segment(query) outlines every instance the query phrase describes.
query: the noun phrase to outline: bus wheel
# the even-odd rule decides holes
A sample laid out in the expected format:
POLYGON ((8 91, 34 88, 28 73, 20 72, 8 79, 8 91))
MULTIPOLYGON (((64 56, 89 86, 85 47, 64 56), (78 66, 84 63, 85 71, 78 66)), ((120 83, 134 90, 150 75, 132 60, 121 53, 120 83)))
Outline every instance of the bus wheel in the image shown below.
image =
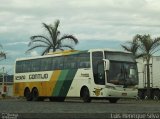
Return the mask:
POLYGON ((111 103, 118 103, 116 102, 120 99, 118 98, 110 98, 109 101, 111 103))
POLYGON ((24 97, 25 97, 27 101, 31 101, 32 99, 32 95, 29 89, 30 88, 26 88, 24 92, 24 97))
POLYGON ((39 101, 39 93, 37 88, 33 88, 32 93, 32 100, 35 101, 39 101))
POLYGON ((153 93, 153 99, 155 100, 159 100, 160 98, 160 91, 159 90, 155 90, 153 93))
POLYGON ((91 100, 88 88, 86 87, 84 87, 83 89, 82 87, 81 96, 84 102, 91 102, 91 100))

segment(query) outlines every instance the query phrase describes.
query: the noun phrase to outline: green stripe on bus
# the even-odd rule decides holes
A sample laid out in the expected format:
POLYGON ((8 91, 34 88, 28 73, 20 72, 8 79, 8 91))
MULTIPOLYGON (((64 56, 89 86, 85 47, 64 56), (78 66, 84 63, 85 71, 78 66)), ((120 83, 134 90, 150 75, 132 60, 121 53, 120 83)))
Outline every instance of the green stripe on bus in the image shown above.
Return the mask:
POLYGON ((68 70, 62 70, 58 79, 56 85, 52 94, 54 96, 59 96, 59 91, 60 93, 61 88, 63 88, 63 83, 68 73, 68 70))
POLYGON ((61 97, 66 97, 70 87, 74 78, 77 71, 77 69, 73 69, 69 70, 69 71, 66 77, 66 78, 63 83, 63 87, 62 87, 60 92, 59 95, 61 97))

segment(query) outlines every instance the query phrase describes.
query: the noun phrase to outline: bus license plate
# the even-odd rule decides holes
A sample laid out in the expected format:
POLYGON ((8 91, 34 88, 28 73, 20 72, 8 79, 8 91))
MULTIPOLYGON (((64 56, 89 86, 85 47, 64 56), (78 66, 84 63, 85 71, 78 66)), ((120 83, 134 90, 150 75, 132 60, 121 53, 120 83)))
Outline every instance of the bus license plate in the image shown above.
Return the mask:
POLYGON ((122 93, 122 96, 127 96, 127 93, 122 93))

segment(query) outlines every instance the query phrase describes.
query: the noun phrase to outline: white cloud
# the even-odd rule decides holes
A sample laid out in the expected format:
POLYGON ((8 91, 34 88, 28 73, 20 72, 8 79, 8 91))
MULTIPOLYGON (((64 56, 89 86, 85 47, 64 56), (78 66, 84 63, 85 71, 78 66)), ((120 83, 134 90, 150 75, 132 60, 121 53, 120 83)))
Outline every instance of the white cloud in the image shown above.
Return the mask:
MULTIPOLYGON (((74 29, 81 29, 82 32, 85 29, 92 30, 93 32, 97 32, 95 29, 101 27, 100 31, 101 30, 108 26, 112 26, 113 30, 120 26, 127 26, 126 28, 137 26, 146 27, 155 27, 160 25, 158 12, 160 11, 159 7, 156 7, 160 4, 158 0, 154 0, 154 2, 150 0, 101 0, 101 2, 98 0, 71 0, 67 1, 61 0, 45 0, 47 1, 29 0, 25 1, 19 0, 13 0, 12 2, 8 2, 8 4, 2 4, 3 8, 1 13, 7 13, 4 19, 8 23, 4 26, 0 26, 2 27, 1 32, 6 32, 6 29, 11 29, 11 31, 22 31, 26 32, 31 33, 35 32, 40 33, 41 29, 41 22, 53 23, 55 19, 60 19, 62 28, 67 32, 72 31, 79 32, 74 29), (155 19, 153 19, 153 15, 155 15, 155 19), (10 10, 6 9, 10 7, 10 10)), ((1 22, 5 22, 2 19, 1 22)))
MULTIPOLYGON (((91 37, 105 37, 106 39, 112 37, 113 34, 108 34, 113 31, 117 34, 121 33, 123 35, 117 35, 116 39, 127 39, 122 37, 128 35, 132 37, 130 33, 137 33, 144 29, 143 33, 145 33, 146 26, 150 28, 154 36, 154 28, 160 26, 160 22, 159 21, 160 17, 159 15, 160 9, 159 7, 160 1, 156 0, 100 0, 102 1, 96 0, 71 0, 67 1, 63 0, 48 0, 44 1, 34 0, 29 0, 25 1, 19 0, 3 0, 0 6, 1 6, 0 16, 2 17, 0 25, 0 33, 14 32, 18 32, 22 34, 27 33, 30 35, 43 32, 41 23, 44 22, 49 23, 53 23, 55 19, 60 19, 61 21, 60 27, 64 33, 83 34, 87 36, 91 34, 87 34, 92 32, 91 37), (122 33, 126 30, 126 35, 122 33), (100 32, 98 36, 97 32, 100 32)), ((82 38, 85 40, 85 37, 82 38)))
POLYGON ((35 57, 33 56, 39 56, 38 52, 36 51, 32 51, 30 52, 31 56, 35 57))
POLYGON ((7 46, 20 45, 24 45, 22 44, 27 45, 28 45, 29 42, 14 42, 10 43, 6 43, 5 45, 7 46))

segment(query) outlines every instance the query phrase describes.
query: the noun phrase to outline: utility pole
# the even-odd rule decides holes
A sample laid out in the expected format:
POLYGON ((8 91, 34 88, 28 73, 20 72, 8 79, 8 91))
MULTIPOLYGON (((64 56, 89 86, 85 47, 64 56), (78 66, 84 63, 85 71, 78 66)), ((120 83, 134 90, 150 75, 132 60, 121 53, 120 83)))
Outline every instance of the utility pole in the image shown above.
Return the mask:
POLYGON ((4 67, 2 67, 2 94, 4 94, 4 89, 3 91, 4 87, 4 67))
POLYGON ((2 95, 5 95, 6 91, 3 89, 6 88, 5 85, 5 75, 4 70, 5 72, 4 67, 2 67, 2 95))

